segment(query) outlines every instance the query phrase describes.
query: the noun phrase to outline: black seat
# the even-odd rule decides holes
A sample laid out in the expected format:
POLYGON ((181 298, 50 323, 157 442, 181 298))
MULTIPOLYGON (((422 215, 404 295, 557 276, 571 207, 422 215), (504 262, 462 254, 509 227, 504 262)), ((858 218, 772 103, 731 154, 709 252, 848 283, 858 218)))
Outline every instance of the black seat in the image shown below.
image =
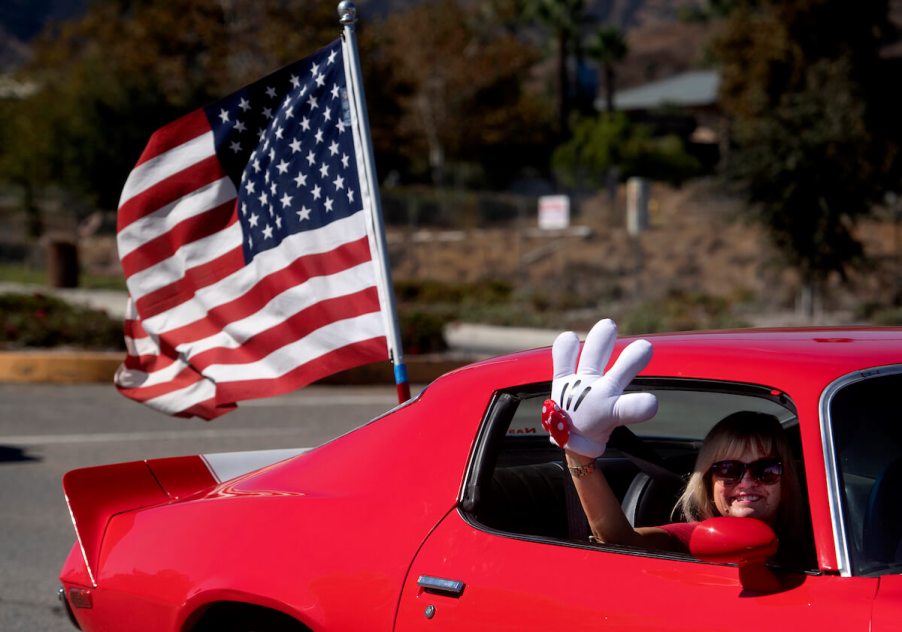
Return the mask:
POLYGON ((633 527, 654 526, 670 523, 679 518, 672 517, 674 506, 682 491, 682 484, 680 479, 675 477, 659 478, 654 478, 643 472, 638 472, 627 489, 621 504, 627 518, 633 527))
POLYGON ((863 544, 866 560, 883 563, 902 563, 902 505, 899 501, 899 491, 902 484, 902 459, 897 459, 884 469, 873 485, 868 500, 864 522, 863 544))
POLYGON ((503 531, 559 538, 566 538, 568 533, 565 491, 565 478, 562 463, 549 462, 538 464, 496 468, 492 476, 491 485, 479 503, 478 519, 486 525, 503 531))
POLYGON ((508 532, 572 540, 586 540, 589 532, 588 525, 571 478, 566 472, 561 461, 535 464, 495 468, 490 487, 479 503, 478 518, 485 525, 508 532))

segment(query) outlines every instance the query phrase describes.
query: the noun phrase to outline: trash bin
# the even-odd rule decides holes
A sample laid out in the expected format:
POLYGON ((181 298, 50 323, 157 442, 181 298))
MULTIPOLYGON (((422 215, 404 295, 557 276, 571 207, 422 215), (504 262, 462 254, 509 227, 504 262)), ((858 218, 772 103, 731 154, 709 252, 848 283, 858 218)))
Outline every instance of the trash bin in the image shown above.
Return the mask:
POLYGON ((73 241, 62 239, 50 239, 48 243, 47 274, 49 287, 57 288, 72 288, 78 286, 79 272, 79 261, 77 244, 73 241))

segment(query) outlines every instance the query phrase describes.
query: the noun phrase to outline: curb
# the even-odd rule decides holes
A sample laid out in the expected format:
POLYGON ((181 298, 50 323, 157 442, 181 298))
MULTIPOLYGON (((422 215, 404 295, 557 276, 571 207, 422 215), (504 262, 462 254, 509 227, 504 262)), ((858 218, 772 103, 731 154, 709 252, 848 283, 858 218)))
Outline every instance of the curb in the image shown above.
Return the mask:
MULTIPOLYGON (((59 350, 0 352, 0 383, 47 383, 54 384, 107 383, 112 384, 114 375, 125 356, 125 352, 98 352, 59 350)), ((405 359, 410 383, 423 384, 431 382, 443 374, 474 362, 479 358, 413 356, 405 359)), ((382 362, 353 368, 324 378, 315 383, 321 384, 342 385, 394 384, 393 368, 390 363, 382 362)))
POLYGON ((21 383, 56 383, 65 384, 103 382, 112 383, 114 373, 124 358, 124 352, 96 352, 51 350, 45 351, 0 352, 0 382, 21 383))

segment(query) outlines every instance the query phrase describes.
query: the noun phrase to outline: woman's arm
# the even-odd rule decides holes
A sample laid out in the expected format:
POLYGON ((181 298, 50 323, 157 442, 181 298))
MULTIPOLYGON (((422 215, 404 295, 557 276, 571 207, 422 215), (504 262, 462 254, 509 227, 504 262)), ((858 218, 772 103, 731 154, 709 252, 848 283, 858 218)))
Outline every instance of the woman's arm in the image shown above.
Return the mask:
POLYGON ((632 527, 623 511, 619 501, 599 468, 586 466, 596 461, 565 450, 566 463, 571 472, 576 490, 594 538, 599 542, 671 551, 680 549, 673 538, 662 529, 655 527, 643 527, 636 529, 632 527))

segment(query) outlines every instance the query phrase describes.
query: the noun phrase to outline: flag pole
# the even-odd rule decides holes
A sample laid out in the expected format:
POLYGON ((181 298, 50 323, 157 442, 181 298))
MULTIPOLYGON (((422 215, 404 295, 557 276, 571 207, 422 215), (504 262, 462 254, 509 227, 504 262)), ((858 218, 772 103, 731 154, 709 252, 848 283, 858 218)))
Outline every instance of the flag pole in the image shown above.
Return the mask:
POLYGON ((386 328, 390 357, 393 365, 399 403, 410 400, 410 388, 403 353, 395 298, 390 273, 390 264, 387 249, 380 193, 376 176, 374 154, 369 131, 369 125, 356 40, 357 11, 354 2, 343 0, 337 7, 340 23, 343 27, 343 38, 348 79, 349 99, 357 117, 358 136, 362 145, 361 155, 364 168, 360 178, 365 183, 371 198, 371 219, 373 227, 373 245, 376 251, 374 256, 383 297, 383 305, 387 313, 386 328))

